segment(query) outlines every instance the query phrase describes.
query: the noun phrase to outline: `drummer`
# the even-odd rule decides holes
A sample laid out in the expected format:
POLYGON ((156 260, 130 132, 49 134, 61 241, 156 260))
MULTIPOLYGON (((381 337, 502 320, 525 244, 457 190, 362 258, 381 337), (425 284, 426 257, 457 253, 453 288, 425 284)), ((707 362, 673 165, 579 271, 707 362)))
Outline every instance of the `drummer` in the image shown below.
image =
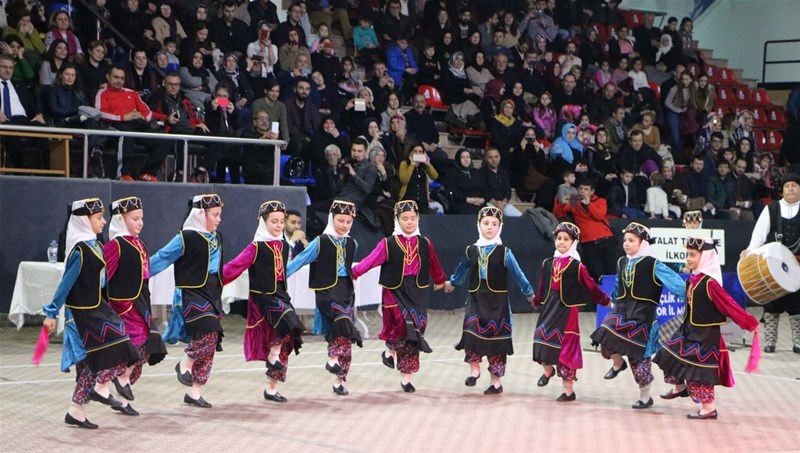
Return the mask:
MULTIPOLYGON (((742 258, 767 242, 779 242, 788 248, 796 257, 800 257, 800 175, 795 173, 788 173, 782 180, 782 192, 783 198, 779 201, 773 201, 763 210, 756 223, 748 248, 742 252, 742 258)), ((793 352, 800 355, 800 291, 784 296, 765 305, 764 320, 765 326, 764 333, 764 353, 774 353, 776 349, 779 319, 780 314, 784 312, 788 313, 792 332, 793 352)))

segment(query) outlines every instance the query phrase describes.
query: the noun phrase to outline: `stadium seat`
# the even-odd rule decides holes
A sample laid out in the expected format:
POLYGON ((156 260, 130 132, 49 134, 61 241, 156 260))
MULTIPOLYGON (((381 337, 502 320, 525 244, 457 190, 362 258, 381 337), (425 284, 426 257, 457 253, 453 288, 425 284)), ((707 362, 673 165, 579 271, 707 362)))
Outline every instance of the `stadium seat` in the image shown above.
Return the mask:
POLYGON ((755 147, 758 150, 763 150, 766 144, 766 137, 762 129, 754 129, 755 139, 756 140, 755 147))
POLYGON ((761 106, 771 106, 772 103, 766 90, 762 88, 758 88, 752 92, 752 101, 754 105, 761 106))
POLYGON ((753 119, 753 123, 754 127, 761 128, 766 128, 768 125, 768 116, 765 109, 757 107, 757 108, 752 109, 753 119))
POLYGON ((431 110, 437 110, 448 111, 449 106, 445 104, 442 99, 441 94, 437 88, 429 85, 420 85, 418 89, 418 93, 422 94, 425 98, 427 106, 431 108, 431 110))
POLYGON ((590 24, 590 27, 594 28, 598 35, 598 40, 603 46, 607 43, 609 35, 606 26, 603 24, 595 22, 595 23, 590 24))
POLYGON ((751 91, 748 87, 744 86, 740 86, 736 88, 736 100, 735 105, 738 107, 748 107, 752 105, 752 95, 751 91))
POLYGON ((626 21, 631 31, 640 25, 644 24, 645 18, 643 13, 639 11, 631 11, 626 21))
POLYGON ((736 101, 736 95, 732 87, 722 85, 717 87, 717 100, 719 104, 728 106, 735 105, 736 101))
POLYGON ((660 100, 661 96, 661 88, 659 84, 657 82, 653 81, 648 81, 648 84, 650 88, 654 91, 656 98, 656 100, 660 100))
POLYGON ((782 108, 776 106, 769 109, 768 114, 767 127, 775 129, 782 129, 786 127, 786 118, 782 108))
POLYGON ((686 66, 690 74, 696 79, 701 73, 699 65, 695 63, 688 63, 686 66))
POLYGON ((719 74, 720 84, 730 86, 738 84, 735 74, 732 69, 726 68, 719 68, 719 74))
POLYGON ((767 130, 765 137, 764 150, 776 151, 780 149, 783 143, 783 137, 781 132, 777 130, 767 130))
POLYGON ((710 64, 706 64, 705 73, 709 77, 709 82, 715 84, 719 84, 722 82, 720 68, 714 65, 710 64))
POLYGON ((487 131, 476 129, 468 129, 464 128, 450 127, 448 132, 459 142, 459 146, 465 146, 466 141, 469 139, 479 139, 483 141, 481 148, 485 148, 489 141, 490 135, 487 131))

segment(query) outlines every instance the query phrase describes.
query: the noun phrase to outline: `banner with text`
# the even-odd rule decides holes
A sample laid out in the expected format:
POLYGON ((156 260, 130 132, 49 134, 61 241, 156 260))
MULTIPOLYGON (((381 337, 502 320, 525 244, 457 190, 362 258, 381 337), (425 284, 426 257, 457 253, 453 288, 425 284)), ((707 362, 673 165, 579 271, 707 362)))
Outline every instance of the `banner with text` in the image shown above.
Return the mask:
POLYGON ((655 258, 667 263, 685 263, 686 255, 686 251, 685 244, 687 239, 691 237, 703 237, 715 239, 719 241, 717 248, 718 256, 719 254, 720 265, 725 266, 725 232, 721 229, 701 229, 667 228, 655 227, 651 229, 652 239, 651 243, 655 258))

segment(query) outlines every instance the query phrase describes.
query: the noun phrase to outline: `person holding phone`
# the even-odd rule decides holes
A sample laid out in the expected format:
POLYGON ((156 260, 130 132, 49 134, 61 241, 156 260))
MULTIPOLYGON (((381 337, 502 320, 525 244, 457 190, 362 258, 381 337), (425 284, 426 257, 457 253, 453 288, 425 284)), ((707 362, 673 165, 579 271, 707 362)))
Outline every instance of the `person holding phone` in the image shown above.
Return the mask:
POLYGON ((398 175, 401 185, 398 194, 398 199, 403 200, 413 200, 417 205, 421 214, 427 214, 429 211, 429 190, 428 177, 432 180, 438 179, 438 173, 431 163, 427 154, 422 144, 418 143, 413 145, 406 159, 400 163, 398 175))
POLYGON ((274 66, 278 61, 278 47, 272 43, 270 26, 265 20, 259 24, 258 39, 248 45, 246 52, 248 59, 248 65, 249 71, 252 77, 264 79, 274 77, 274 66))

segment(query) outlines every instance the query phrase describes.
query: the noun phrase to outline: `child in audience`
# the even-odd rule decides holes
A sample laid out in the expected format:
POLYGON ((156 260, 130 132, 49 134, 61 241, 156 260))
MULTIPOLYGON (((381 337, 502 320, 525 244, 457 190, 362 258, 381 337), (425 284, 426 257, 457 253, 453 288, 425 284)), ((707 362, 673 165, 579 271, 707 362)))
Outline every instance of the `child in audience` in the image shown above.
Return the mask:
POLYGON ((650 186, 646 192, 646 201, 644 209, 645 213, 650 213, 650 219, 662 218, 665 219, 670 219, 670 212, 674 214, 674 218, 680 218, 681 211, 679 207, 668 203, 668 196, 662 187, 666 181, 664 176, 660 173, 656 172, 650 175, 650 186))
POLYGON ((578 198, 578 191, 574 186, 576 179, 576 175, 575 171, 571 169, 567 169, 562 174, 563 183, 558 186, 557 195, 558 202, 561 204, 568 204, 573 198, 577 200, 578 198))

